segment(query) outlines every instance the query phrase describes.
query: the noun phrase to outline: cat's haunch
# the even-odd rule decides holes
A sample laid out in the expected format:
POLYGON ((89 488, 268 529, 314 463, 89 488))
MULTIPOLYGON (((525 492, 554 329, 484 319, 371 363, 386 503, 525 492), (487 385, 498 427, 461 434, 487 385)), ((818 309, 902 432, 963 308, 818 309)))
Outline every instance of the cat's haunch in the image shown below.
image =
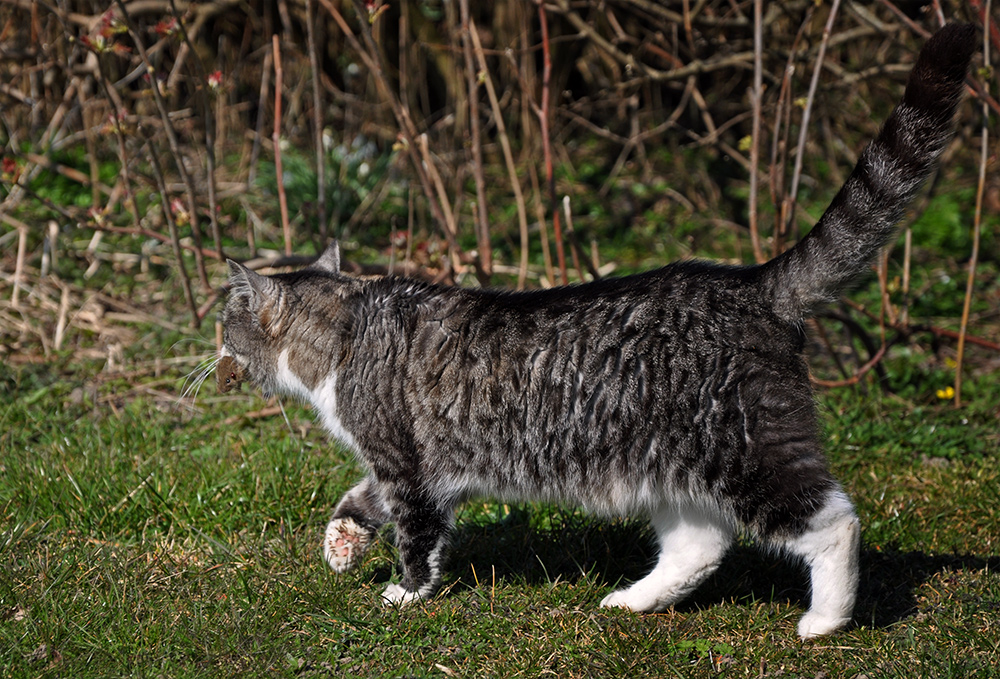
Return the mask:
POLYGON ((293 395, 311 404, 328 431, 355 454, 368 473, 337 505, 324 537, 324 557, 338 573, 357 565, 380 525, 393 521, 404 576, 382 596, 399 604, 432 595, 440 583, 445 546, 457 505, 471 496, 573 503, 604 515, 648 516, 660 550, 651 573, 601 603, 645 612, 664 609, 685 597, 716 569, 738 533, 802 561, 810 571, 812 603, 797 628, 803 639, 829 634, 850 622, 857 592, 860 527, 851 502, 827 468, 804 353, 803 319, 860 275, 895 232, 897 222, 949 139, 975 42, 975 28, 956 25, 943 28, 926 44, 911 74, 906 93, 815 228, 795 247, 764 265, 737 267, 687 261, 638 275, 566 287, 520 293, 438 286, 396 277, 358 279, 342 274, 336 243, 311 268, 267 278, 231 261, 231 291, 225 310, 224 351, 217 371, 222 392, 245 380, 268 393, 293 395))

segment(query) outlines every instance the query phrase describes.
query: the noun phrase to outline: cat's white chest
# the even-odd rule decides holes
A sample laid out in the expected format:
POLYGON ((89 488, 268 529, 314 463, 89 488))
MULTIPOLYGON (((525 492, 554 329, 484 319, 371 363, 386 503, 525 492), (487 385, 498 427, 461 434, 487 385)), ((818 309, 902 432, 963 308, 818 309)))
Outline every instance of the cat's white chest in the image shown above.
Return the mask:
POLYGON ((276 378, 286 392, 311 404, 315 410, 320 420, 329 433, 341 443, 355 450, 359 449, 356 440, 352 433, 345 428, 339 416, 336 393, 336 374, 331 375, 323 380, 313 389, 309 389, 289 366, 287 349, 279 354, 278 367, 276 378))
POLYGON ((358 449, 357 443, 353 435, 343 425, 339 417, 336 394, 336 376, 335 374, 322 381, 312 393, 310 400, 327 430, 340 442, 354 450, 358 449))

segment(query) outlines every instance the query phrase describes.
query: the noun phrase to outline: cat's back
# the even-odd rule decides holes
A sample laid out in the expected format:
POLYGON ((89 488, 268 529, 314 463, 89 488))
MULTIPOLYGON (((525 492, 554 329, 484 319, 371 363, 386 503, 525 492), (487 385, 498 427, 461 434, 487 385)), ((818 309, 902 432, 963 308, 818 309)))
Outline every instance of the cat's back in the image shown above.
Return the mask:
POLYGON ((734 267, 698 261, 677 263, 641 274, 543 290, 520 292, 447 288, 428 288, 423 297, 414 300, 415 330, 421 342, 454 341, 455 347, 479 355, 484 350, 532 353, 541 350, 593 353, 606 346, 642 345, 648 350, 657 345, 678 355, 715 353, 721 350, 766 353, 798 352, 802 346, 799 326, 782 321, 773 313, 771 301, 760 292, 757 267, 734 267))
POLYGON ((373 298, 395 288, 394 311, 383 311, 396 320, 407 354, 404 372, 396 375, 417 446, 450 453, 434 458, 437 465, 457 465, 447 477, 489 478, 492 489, 508 487, 520 493, 550 497, 602 497, 598 485, 611 468, 625 477, 640 472, 653 479, 682 470, 698 470, 717 448, 721 455, 739 455, 748 436, 745 412, 783 392, 809 396, 800 329, 777 318, 756 291, 756 269, 727 267, 696 262, 678 264, 634 276, 548 290, 518 293, 414 285, 401 280, 381 282, 368 293, 373 298))

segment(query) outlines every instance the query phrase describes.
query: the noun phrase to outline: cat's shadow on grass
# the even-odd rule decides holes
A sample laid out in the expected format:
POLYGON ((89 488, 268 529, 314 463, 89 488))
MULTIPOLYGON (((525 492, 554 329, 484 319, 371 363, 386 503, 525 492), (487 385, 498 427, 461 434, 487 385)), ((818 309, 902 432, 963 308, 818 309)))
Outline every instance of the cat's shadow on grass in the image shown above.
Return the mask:
MULTIPOLYGON (((655 559, 655 547, 649 531, 641 521, 608 522, 577 513, 543 512, 515 508, 507 517, 494 521, 459 521, 452 538, 446 580, 453 590, 481 586, 493 580, 538 585, 555 582, 575 582, 586 577, 607 584, 608 590, 639 579, 647 573, 655 559)), ((1000 556, 950 555, 863 547, 861 558, 861 579, 854 619, 856 624, 881 629, 919 613, 918 588, 936 574, 947 570, 1000 568, 1000 556)), ((808 576, 803 566, 742 543, 731 549, 718 571, 677 608, 682 611, 710 607, 732 601, 758 601, 789 602, 808 608, 808 576)))

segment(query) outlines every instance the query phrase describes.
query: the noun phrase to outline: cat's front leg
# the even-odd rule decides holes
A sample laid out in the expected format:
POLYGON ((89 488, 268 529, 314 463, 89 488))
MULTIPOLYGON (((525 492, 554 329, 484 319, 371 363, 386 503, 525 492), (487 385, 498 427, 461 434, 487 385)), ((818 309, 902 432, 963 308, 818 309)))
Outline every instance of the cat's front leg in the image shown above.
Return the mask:
POLYGON ((367 477, 345 494, 337 506, 327 527, 324 538, 324 556, 327 562, 335 572, 342 573, 356 566, 369 547, 379 527, 391 519, 388 509, 377 485, 371 477, 367 477))
POLYGON ((440 583, 443 554, 454 515, 453 508, 424 498, 418 493, 407 492, 398 494, 398 500, 392 503, 396 527, 397 546, 403 571, 401 583, 388 585, 382 596, 387 603, 404 604, 423 598, 428 598, 434 593, 440 583))

